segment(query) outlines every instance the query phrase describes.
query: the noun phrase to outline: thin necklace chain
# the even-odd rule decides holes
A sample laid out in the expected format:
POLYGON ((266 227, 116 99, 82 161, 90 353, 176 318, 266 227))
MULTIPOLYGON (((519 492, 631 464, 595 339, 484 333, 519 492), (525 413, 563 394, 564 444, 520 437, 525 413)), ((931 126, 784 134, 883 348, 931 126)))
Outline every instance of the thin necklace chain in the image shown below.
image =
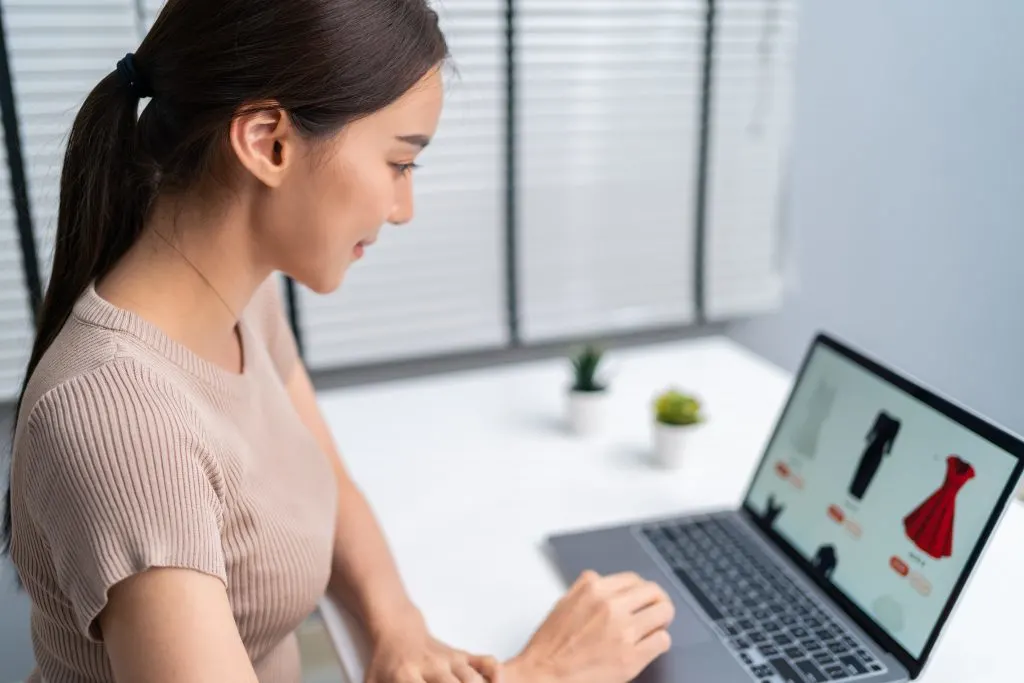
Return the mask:
POLYGON ((221 295, 217 289, 197 266, 176 246, 165 237, 157 230, 152 231, 164 242, 169 246, 194 270, 217 297, 231 316, 233 321, 237 321, 238 317, 231 307, 221 295))

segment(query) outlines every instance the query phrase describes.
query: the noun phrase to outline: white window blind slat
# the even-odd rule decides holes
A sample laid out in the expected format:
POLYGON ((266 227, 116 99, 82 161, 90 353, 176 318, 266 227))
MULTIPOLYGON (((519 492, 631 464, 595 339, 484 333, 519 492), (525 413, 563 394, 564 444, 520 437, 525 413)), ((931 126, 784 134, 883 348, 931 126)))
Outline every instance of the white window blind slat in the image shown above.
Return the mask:
POLYGON ((521 0, 516 13, 517 164, 521 330, 526 342, 687 323, 693 320, 694 213, 705 7, 702 1, 635 0, 627 3, 598 0, 521 0))
POLYGON ((165 0, 142 0, 140 7, 142 11, 142 24, 145 30, 148 32, 165 3, 165 0))
POLYGON ((410 226, 384 227, 379 242, 351 269, 339 291, 322 297, 300 288, 300 310, 307 361, 312 368, 330 368, 500 346, 508 342, 504 310, 503 240, 504 154, 504 0, 447 0, 434 4, 449 43, 455 73, 446 70, 446 101, 434 142, 422 153, 414 179, 416 214, 410 226))
POLYGON ((33 221, 44 286, 51 266, 59 196, 59 180, 66 140, 74 119, 86 96, 99 81, 115 69, 118 60, 136 47, 139 41, 135 0, 4 0, 3 6, 13 87, 22 135, 24 159, 33 221))
POLYGON ((781 304, 783 293, 782 265, 779 253, 793 82, 793 55, 796 39, 796 3, 792 0, 717 0, 716 15, 708 175, 706 284, 706 312, 710 320, 718 320, 773 310, 781 304))
MULTIPOLYGON (((0 144, 0 401, 10 401, 16 399, 28 360, 33 335, 30 310, 21 261, 21 252, 17 229, 17 217, 14 209, 10 181, 9 168, 5 145, 0 144)), ((0 136, 4 130, 0 123, 0 136)))

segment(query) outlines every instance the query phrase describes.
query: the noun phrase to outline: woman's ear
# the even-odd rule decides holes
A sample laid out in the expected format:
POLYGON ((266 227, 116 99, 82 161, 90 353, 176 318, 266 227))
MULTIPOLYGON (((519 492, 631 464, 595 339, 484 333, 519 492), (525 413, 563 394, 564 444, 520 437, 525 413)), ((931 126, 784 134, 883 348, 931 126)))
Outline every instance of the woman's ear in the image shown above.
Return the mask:
POLYGON ((287 171, 296 155, 296 146, 298 142, 296 131, 286 112, 274 103, 269 106, 237 114, 231 122, 229 136, 231 146, 241 165, 263 184, 272 188, 280 186, 287 171))

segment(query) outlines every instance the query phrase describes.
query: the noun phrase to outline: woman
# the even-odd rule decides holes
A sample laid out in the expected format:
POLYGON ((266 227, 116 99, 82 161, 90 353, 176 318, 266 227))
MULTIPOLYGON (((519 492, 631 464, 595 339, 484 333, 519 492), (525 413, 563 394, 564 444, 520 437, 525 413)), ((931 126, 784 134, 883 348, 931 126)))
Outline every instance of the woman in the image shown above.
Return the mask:
POLYGON ((369 507, 341 464, 285 320, 271 274, 280 269, 316 292, 330 292, 375 239, 382 223, 404 224, 412 217, 412 168, 437 127, 442 97, 441 69, 448 52, 434 12, 418 0, 171 0, 142 44, 93 89, 74 122, 63 167, 54 265, 18 409, 5 529, 18 573, 33 603, 32 630, 38 668, 33 681, 298 681, 300 673, 294 630, 327 590, 360 617, 373 643, 368 678, 379 683, 626 681, 668 648, 672 606, 663 591, 633 575, 581 576, 519 656, 505 663, 461 652, 432 638, 402 583, 369 507))

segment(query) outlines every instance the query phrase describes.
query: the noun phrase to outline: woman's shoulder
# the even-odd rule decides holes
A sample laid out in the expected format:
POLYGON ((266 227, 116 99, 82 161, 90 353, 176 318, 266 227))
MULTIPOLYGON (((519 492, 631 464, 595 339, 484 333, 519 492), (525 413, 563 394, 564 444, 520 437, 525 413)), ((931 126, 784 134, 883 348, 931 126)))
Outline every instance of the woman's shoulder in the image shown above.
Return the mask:
MULTIPOLYGON (((177 346, 166 341, 155 329, 137 316, 111 306, 89 290, 83 297, 30 376, 19 408, 14 443, 17 451, 26 429, 77 433, 101 423, 107 429, 140 421, 133 429, 141 430, 163 422, 162 431, 203 432, 203 424, 224 418, 220 414, 210 414, 209 396, 186 366, 175 361, 177 346)), ((288 322, 277 277, 271 277, 258 288, 242 317, 266 347, 279 373, 285 379, 299 357, 288 322)))
POLYGON ((26 385, 18 411, 12 447, 13 468, 23 474, 21 466, 31 462, 33 468, 45 468, 57 464, 66 465, 76 459, 107 460, 111 466, 117 458, 136 458, 140 449, 171 451, 183 443, 189 444, 205 432, 198 420, 194 400, 184 374, 175 372, 166 359, 113 326, 100 325, 81 315, 73 314, 44 354, 26 385))
POLYGON ((20 456, 30 452, 36 466, 44 466, 50 455, 65 461, 70 457, 132 458, 139 456, 141 450, 169 452, 183 448, 194 452, 199 444, 193 443, 203 432, 194 402, 187 395, 187 387, 176 384, 173 378, 139 357, 119 355, 115 352, 89 366, 82 365, 61 373, 55 372, 35 378, 20 407, 13 444, 15 467, 20 456))
POLYGON ((127 408, 138 409, 149 402, 155 408, 168 408, 186 400, 183 389, 173 386, 172 378, 160 370, 162 360, 155 354, 142 353, 130 348, 116 330, 88 324, 72 316, 43 356, 26 385, 19 410, 18 433, 29 420, 51 420, 53 428, 72 427, 77 420, 97 418, 97 413, 117 414, 127 408))
MULTIPOLYGON (((216 493, 210 499, 219 501, 223 494, 222 468, 214 456, 201 415, 183 386, 137 357, 114 353, 90 367, 81 367, 35 387, 37 394, 20 407, 13 443, 11 478, 15 504, 20 500, 23 509, 36 508, 33 518, 39 518, 39 506, 51 501, 77 501, 79 509, 93 509, 83 502, 96 491, 102 496, 128 496, 121 502, 145 509, 144 500, 164 489, 196 482, 216 493)), ((196 485, 187 485, 188 490, 198 490, 196 485)))

